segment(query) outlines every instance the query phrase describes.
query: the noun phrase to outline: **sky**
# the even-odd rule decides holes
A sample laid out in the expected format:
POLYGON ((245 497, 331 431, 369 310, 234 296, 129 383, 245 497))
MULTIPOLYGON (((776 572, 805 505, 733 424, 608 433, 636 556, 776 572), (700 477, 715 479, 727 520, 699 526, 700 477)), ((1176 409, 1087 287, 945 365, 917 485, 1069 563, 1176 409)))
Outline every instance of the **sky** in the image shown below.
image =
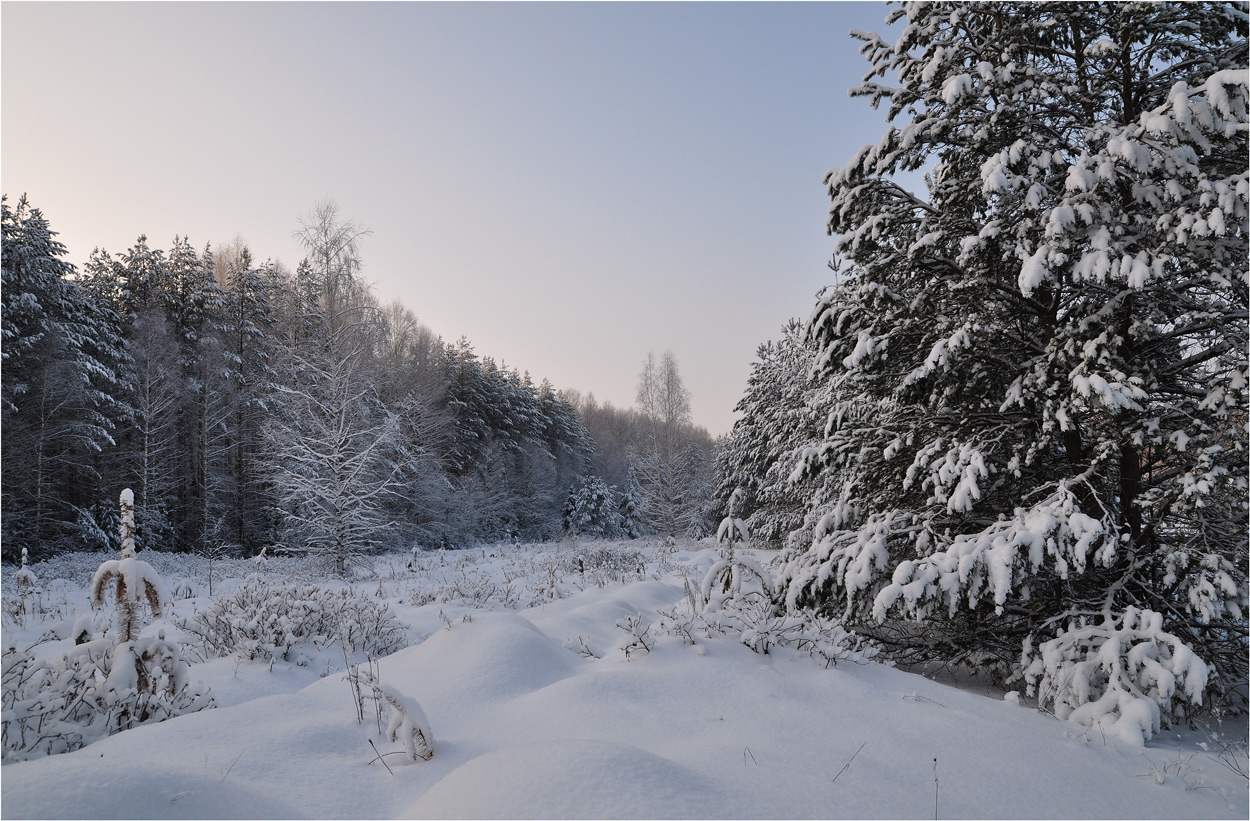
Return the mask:
POLYGON ((716 435, 729 432, 758 345, 779 335, 788 318, 806 319, 829 276, 828 197, 820 179, 885 132, 885 114, 848 95, 868 68, 850 29, 886 31, 881 3, 6 3, 0 4, 0 187, 12 199, 26 192, 81 266, 95 247, 123 253, 141 233, 161 249, 183 234, 199 247, 244 239, 256 257, 277 259, 292 269, 302 256, 294 231, 317 203, 331 198, 343 216, 372 231, 361 243, 365 275, 383 301, 400 300, 448 342, 466 336, 479 354, 621 407, 630 407, 647 352, 674 351, 692 398, 693 419, 716 435))

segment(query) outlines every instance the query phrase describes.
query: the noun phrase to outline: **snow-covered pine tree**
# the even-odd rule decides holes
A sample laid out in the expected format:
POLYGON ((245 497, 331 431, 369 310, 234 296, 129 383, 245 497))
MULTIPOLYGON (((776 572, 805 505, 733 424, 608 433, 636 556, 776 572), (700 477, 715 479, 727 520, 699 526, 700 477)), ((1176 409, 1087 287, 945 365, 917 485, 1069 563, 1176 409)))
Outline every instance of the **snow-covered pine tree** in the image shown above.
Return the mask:
POLYGON ((576 486, 567 499, 563 513, 564 530, 574 536, 585 536, 595 538, 613 538, 621 534, 620 514, 612 490, 599 477, 586 477, 576 486))
POLYGON ((1025 673, 1045 707, 1137 740, 1216 697, 1245 708, 1247 573, 1247 56, 1245 4, 909 3, 889 15, 907 23, 897 44, 856 32, 872 68, 854 95, 888 103, 893 127, 826 179, 832 200, 828 226, 846 279, 821 296, 810 323, 822 378, 841 382, 827 437, 811 466, 845 472, 844 494, 827 511, 809 548, 791 552, 780 575, 780 597, 789 607, 818 602, 875 631, 899 657, 986 663, 1006 676, 1025 673), (902 187, 898 175, 926 170, 927 195, 902 187))
POLYGON ((831 392, 827 383, 811 383, 808 376, 815 359, 815 347, 807 339, 803 324, 795 319, 785 325, 780 340, 762 344, 757 351, 758 360, 752 364, 746 390, 736 409, 741 415, 717 455, 718 501, 726 511, 731 494, 740 493, 735 509, 758 541, 783 546, 788 535, 801 527, 815 487, 792 477, 803 449, 819 442, 829 410, 831 392))
POLYGON ((220 486, 216 472, 223 470, 228 443, 226 424, 235 410, 228 403, 229 363, 222 340, 225 329, 224 296, 215 279, 213 252, 208 248, 198 254, 185 236, 175 238, 167 258, 168 286, 174 297, 169 320, 170 331, 176 339, 180 372, 185 392, 179 404, 176 545, 182 549, 204 549, 220 516, 223 502, 214 493, 220 486))
POLYGON ((621 490, 618 505, 622 535, 628 539, 637 539, 643 535, 643 521, 640 510, 640 500, 641 490, 634 471, 627 466, 625 486, 621 490))
POLYGON ((223 543, 233 545, 243 555, 253 554, 272 539, 273 518, 263 470, 263 424, 268 410, 275 374, 273 363, 279 358, 280 346, 277 324, 277 299, 284 286, 272 263, 255 266, 249 248, 237 243, 219 251, 214 257, 217 278, 223 286, 220 338, 225 365, 225 382, 219 399, 231 412, 223 421, 225 453, 221 454, 221 464, 211 473, 217 520, 211 536, 223 543))
POLYGON ((81 547, 100 529, 91 512, 98 490, 97 454, 113 444, 113 434, 128 409, 117 399, 122 390, 116 373, 128 360, 117 326, 117 317, 74 278, 75 268, 64 260, 66 250, 42 213, 22 197, 14 208, 0 199, 3 226, 2 279, 0 283, 0 359, 3 363, 3 380, 0 384, 0 421, 4 468, 2 476, 3 543, 6 556, 14 557, 26 546, 36 558, 56 549, 81 547))

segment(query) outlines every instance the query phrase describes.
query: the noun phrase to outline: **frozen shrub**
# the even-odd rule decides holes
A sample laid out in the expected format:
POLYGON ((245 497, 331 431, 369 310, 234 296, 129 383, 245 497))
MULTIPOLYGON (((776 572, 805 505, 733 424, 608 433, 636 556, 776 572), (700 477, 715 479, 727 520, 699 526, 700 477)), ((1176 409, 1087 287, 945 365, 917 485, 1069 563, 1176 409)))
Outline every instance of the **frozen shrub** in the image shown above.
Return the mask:
POLYGON ((423 710, 417 701, 401 693, 394 688, 381 683, 372 675, 366 672, 361 675, 362 682, 372 689, 373 697, 389 709, 390 715, 385 732, 387 740, 404 744, 406 754, 410 761, 428 760, 434 756, 433 736, 423 710))
POLYGON ((206 686, 187 683, 188 668, 174 646, 160 637, 141 639, 133 644, 133 652, 120 653, 108 638, 82 643, 55 660, 38 659, 33 649, 41 642, 6 648, 2 661, 3 760, 20 760, 72 751, 113 733, 213 706, 213 699, 206 686))
POLYGON ((347 655, 374 658, 390 654, 407 645, 405 631, 390 609, 363 593, 347 589, 328 589, 315 585, 271 586, 258 579, 250 579, 230 595, 218 597, 206 608, 177 622, 178 626, 197 638, 205 653, 212 656, 235 654, 247 659, 279 659, 306 665, 309 659, 305 650, 315 651, 338 643, 347 655))
POLYGON ((74 750, 112 733, 211 707, 214 701, 205 686, 188 682, 189 669, 177 645, 166 640, 163 631, 156 637, 140 637, 139 603, 146 600, 155 615, 161 613, 163 585, 152 567, 134 557, 133 495, 128 488, 121 494, 123 559, 106 561, 98 569, 92 585, 92 605, 100 607, 111 589, 117 602, 119 628, 115 642, 107 637, 92 641, 87 620, 80 618, 71 632, 76 645, 56 661, 37 659, 34 649, 39 643, 58 637, 52 634, 22 648, 10 645, 3 654, 3 759, 18 760, 74 750))
POLYGON ((726 599, 737 598, 751 591, 743 585, 750 585, 752 578, 764 596, 771 598, 773 590, 771 576, 752 559, 741 554, 736 548, 748 544, 750 534, 744 521, 734 516, 734 509, 740 498, 740 491, 736 489, 730 499, 728 514, 720 524, 717 535, 718 542, 722 544, 722 557, 711 566, 701 585, 701 600, 705 608, 713 611, 719 609, 726 599))
POLYGON ((623 581, 630 576, 636 576, 646 565, 646 558, 640 550, 620 544, 606 543, 578 543, 574 552, 564 553, 558 561, 557 569, 565 573, 589 574, 605 581, 623 581))
POLYGON ((1035 654, 1027 644, 1022 662, 1029 695, 1036 695, 1042 707, 1052 710, 1056 717, 1099 728, 1105 733, 1138 746, 1151 739, 1164 724, 1183 719, 1188 711, 1201 706, 1210 668, 1182 640, 1162 630, 1163 615, 1129 606, 1121 617, 1107 616, 1097 625, 1075 625, 1040 646, 1035 654))

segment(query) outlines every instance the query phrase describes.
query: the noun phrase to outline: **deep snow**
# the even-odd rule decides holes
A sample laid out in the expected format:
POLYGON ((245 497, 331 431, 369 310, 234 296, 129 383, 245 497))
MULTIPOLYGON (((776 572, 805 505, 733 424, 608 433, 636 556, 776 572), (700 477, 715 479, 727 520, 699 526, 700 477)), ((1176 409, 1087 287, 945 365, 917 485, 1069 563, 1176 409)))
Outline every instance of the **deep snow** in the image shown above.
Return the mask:
MULTIPOLYGON (((415 573, 399 558, 379 560, 374 577, 355 584, 390 603, 408 628, 411 646, 379 661, 380 680, 421 704, 433 730, 435 755, 426 763, 388 754, 386 770, 369 744, 391 753, 403 746, 383 739, 373 714, 360 724, 341 660, 328 651, 306 665, 215 659, 192 666, 192 678, 210 684, 221 707, 117 734, 73 753, 3 766, 0 805, 4 818, 668 818, 672 817, 879 818, 1247 818, 1247 782, 1221 764, 1202 731, 1165 732, 1144 748, 1133 748, 1000 697, 945 685, 876 663, 824 666, 786 648, 759 655, 729 636, 697 637, 693 647, 672 636, 658 636, 650 653, 624 654, 618 620, 637 614, 656 624, 658 610, 684 601, 683 577, 697 583, 717 555, 710 544, 643 548, 644 567, 582 574, 560 570, 583 545, 503 546, 423 557, 415 573), (572 651, 583 644, 599 659, 572 651)), ((175 602, 181 616, 207 603, 202 570, 170 558, 162 567, 168 589, 200 594, 175 602)), ((53 583, 36 564, 51 618, 70 615, 81 580, 53 583)), ((34 618, 22 626, 5 624, 5 642, 31 639, 43 629, 34 618)), ((272 576, 293 565, 274 561, 263 569, 272 576)), ((216 594, 240 584, 236 578, 217 582, 216 594)), ((174 631, 169 618, 144 629, 174 631)), ((1231 734, 1244 739, 1244 722, 1231 734)))

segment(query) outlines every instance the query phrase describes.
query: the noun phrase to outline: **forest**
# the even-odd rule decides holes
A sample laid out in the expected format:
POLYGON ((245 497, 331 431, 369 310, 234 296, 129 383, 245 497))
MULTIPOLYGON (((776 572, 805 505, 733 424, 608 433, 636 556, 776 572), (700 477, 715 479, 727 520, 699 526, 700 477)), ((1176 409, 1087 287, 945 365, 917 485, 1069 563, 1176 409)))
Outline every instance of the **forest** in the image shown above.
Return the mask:
POLYGON ((364 281, 360 244, 370 232, 340 217, 336 204, 324 201, 300 222, 298 237, 306 253, 292 274, 279 261, 258 262, 242 242, 197 250, 186 237, 175 237, 168 249, 153 248, 143 236, 121 254, 95 249, 81 271, 69 263, 49 219, 25 197, 3 205, 3 549, 5 558, 46 558, 66 550, 117 549, 115 497, 123 486, 135 490, 139 548, 229 556, 292 551, 328 559, 340 574, 352 558, 375 549, 459 547, 490 540, 550 540, 569 533, 597 536, 704 535, 711 515, 713 440, 691 422, 689 398, 672 352, 643 362, 637 408, 620 409, 554 386, 476 352, 469 340, 443 341, 401 303, 381 304, 364 281))

